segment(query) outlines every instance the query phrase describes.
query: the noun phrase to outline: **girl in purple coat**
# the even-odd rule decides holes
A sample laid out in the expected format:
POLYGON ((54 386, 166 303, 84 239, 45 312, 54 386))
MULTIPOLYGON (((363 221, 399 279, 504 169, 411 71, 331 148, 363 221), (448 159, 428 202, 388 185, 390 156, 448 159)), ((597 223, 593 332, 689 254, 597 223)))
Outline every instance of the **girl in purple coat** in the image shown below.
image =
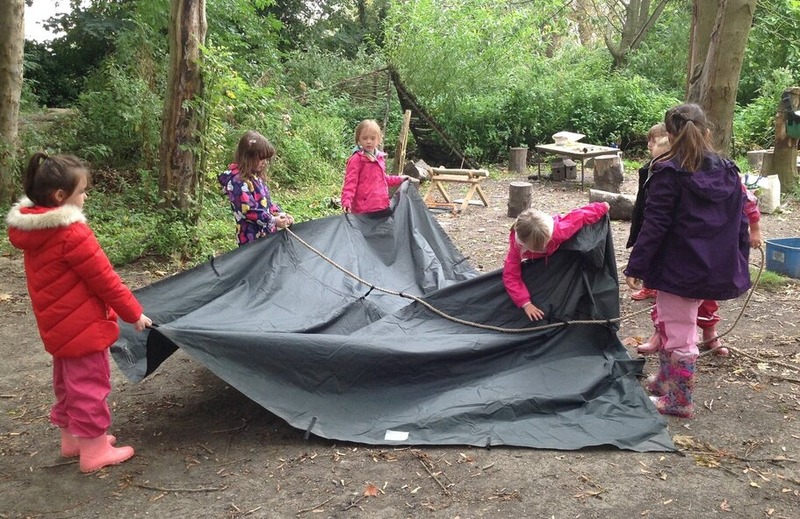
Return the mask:
POLYGON ((369 119, 361 122, 357 125, 355 132, 355 138, 358 148, 347 161, 344 181, 341 196, 342 207, 345 213, 369 213, 382 211, 389 208, 389 188, 398 186, 411 177, 404 175, 397 176, 386 174, 385 154, 378 149, 382 141, 382 134, 379 124, 374 120, 369 119))
POLYGON ((748 265, 749 249, 748 221, 743 211, 745 197, 736 165, 715 152, 711 144, 705 114, 696 104, 683 104, 668 110, 664 118, 672 149, 655 163, 650 180, 642 227, 624 273, 629 287, 636 291, 643 284, 657 290, 656 307, 661 348, 659 352, 659 372, 647 386, 655 396, 651 397, 660 413, 689 418, 694 414, 693 395, 696 359, 698 355, 696 321, 698 308, 704 299, 722 300, 736 298, 750 288, 748 265))

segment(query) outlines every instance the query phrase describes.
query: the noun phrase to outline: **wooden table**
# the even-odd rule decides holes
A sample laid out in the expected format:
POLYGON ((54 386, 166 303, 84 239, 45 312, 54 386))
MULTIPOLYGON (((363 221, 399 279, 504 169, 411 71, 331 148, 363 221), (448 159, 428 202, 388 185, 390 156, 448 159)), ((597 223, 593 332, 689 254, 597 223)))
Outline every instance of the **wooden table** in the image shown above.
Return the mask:
MULTIPOLYGON (((557 155, 579 160, 581 172, 581 189, 584 189, 584 159, 611 154, 616 155, 620 153, 619 149, 610 147, 577 142, 573 142, 565 145, 561 145, 553 143, 550 144, 536 145, 534 150, 543 155, 557 155)), ((537 160, 537 180, 541 175, 541 163, 537 160)))

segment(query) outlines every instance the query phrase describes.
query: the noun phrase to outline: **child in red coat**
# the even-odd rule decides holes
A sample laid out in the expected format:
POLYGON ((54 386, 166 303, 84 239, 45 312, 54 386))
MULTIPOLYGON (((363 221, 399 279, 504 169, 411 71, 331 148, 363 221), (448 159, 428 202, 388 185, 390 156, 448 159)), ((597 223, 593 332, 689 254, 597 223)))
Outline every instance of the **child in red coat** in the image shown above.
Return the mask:
POLYGON ((369 119, 358 124, 355 131, 355 139, 358 147, 347 162, 341 197, 342 208, 345 213, 370 213, 383 211, 389 208, 389 187, 395 187, 410 179, 407 175, 386 175, 385 153, 378 149, 382 141, 382 133, 380 127, 376 121, 369 119))
POLYGON ((505 262, 502 276, 505 287, 513 302, 524 311, 530 320, 538 320, 544 318, 544 312, 532 303, 529 291, 522 278, 522 262, 526 260, 544 258, 552 255, 560 245, 577 233, 584 226, 598 222, 609 211, 609 204, 605 202, 594 202, 563 215, 551 215, 538 210, 528 209, 521 213, 512 227, 509 238, 509 247, 505 262))
POLYGON ((117 314, 140 332, 152 324, 131 292, 121 281, 87 224, 82 210, 90 177, 89 171, 76 157, 65 155, 50 156, 38 151, 30 160, 23 179, 25 197, 12 207, 6 219, 10 243, 23 251, 28 290, 41 337, 47 352, 53 356, 53 384, 56 401, 50 411, 50 421, 61 430, 61 454, 66 457, 80 456, 80 471, 91 472, 129 459, 135 453, 132 447, 114 448, 115 437, 106 434, 112 418, 106 400, 111 388, 109 349, 119 336, 117 314))

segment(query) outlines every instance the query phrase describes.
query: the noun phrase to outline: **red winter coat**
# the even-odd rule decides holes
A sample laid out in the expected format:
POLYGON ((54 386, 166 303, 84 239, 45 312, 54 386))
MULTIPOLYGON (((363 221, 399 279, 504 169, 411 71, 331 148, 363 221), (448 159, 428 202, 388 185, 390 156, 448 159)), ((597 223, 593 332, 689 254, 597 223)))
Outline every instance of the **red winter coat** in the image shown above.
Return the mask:
POLYGON ((385 174, 385 154, 379 151, 374 160, 365 154, 361 149, 351 155, 347 162, 344 182, 341 197, 342 206, 349 209, 353 213, 367 213, 380 211, 388 209, 390 204, 388 188, 398 186, 404 181, 404 177, 385 174))
POLYGON ((31 302, 45 349, 56 357, 80 357, 109 348, 118 337, 117 313, 127 322, 135 323, 142 314, 142 308, 131 292, 122 282, 88 226, 81 209, 71 205, 50 208, 34 206, 28 199, 24 198, 13 206, 7 217, 9 239, 14 247, 24 250, 24 265, 31 302))

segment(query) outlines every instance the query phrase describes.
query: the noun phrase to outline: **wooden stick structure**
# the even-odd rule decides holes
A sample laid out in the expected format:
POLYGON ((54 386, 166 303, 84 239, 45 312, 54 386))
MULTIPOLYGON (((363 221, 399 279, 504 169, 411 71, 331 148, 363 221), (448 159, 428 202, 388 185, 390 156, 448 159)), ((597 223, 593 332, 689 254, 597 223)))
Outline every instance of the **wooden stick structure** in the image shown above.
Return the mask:
POLYGON ((449 169, 440 167, 438 168, 429 168, 430 182, 423 198, 428 207, 439 207, 443 204, 437 203, 433 200, 434 187, 439 192, 444 199, 446 203, 452 205, 454 209, 456 205, 452 199, 446 188, 446 183, 464 184, 468 184, 469 188, 461 203, 460 209, 463 213, 476 193, 485 207, 489 206, 488 200, 479 183, 490 174, 488 171, 483 169, 449 169))

